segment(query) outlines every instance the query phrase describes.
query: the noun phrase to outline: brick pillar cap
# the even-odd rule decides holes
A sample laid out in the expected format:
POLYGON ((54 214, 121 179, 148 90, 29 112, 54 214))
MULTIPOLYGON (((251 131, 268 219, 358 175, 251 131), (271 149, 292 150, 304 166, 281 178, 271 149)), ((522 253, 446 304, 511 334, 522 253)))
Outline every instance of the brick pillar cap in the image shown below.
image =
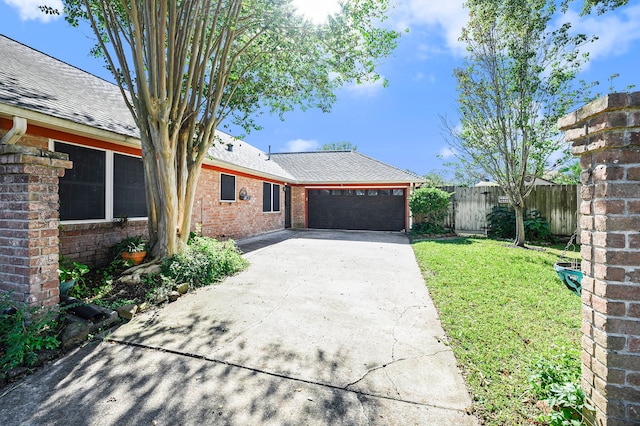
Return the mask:
POLYGON ((565 131, 579 125, 590 118, 603 112, 631 107, 640 108, 640 92, 635 92, 631 93, 615 93, 609 94, 595 100, 590 103, 563 117, 558 120, 558 129, 565 131))

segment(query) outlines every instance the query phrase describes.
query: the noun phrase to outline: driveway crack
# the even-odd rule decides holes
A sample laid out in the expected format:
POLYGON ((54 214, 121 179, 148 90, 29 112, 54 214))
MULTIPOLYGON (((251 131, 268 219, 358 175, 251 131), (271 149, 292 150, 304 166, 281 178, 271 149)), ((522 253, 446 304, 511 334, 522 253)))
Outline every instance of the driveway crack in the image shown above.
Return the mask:
POLYGON ((387 373, 386 368, 394 364, 406 361, 425 358, 435 356, 442 353, 451 351, 450 347, 446 349, 438 350, 434 352, 427 354, 423 354, 418 356, 401 358, 382 365, 377 366, 367 370, 360 378, 350 383, 343 387, 344 390, 349 390, 349 388, 356 385, 364 380, 370 374, 378 370, 383 369, 386 375, 389 379, 396 390, 396 391, 400 397, 400 395, 395 384, 391 379, 387 373))
POLYGON ((400 322, 404 317, 410 309, 421 308, 425 308, 425 305, 413 305, 407 307, 401 312, 394 325, 393 334, 394 342, 392 346, 392 352, 391 356, 392 362, 396 360, 395 350, 396 352, 396 346, 399 342, 396 333, 398 327, 400 322))

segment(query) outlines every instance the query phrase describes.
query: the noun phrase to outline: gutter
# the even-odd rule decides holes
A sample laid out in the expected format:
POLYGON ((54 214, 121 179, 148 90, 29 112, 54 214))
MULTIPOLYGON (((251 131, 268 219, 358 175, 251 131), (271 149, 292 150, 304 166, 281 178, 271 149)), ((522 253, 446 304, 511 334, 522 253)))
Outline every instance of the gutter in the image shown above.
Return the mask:
POLYGON ((140 146, 139 138, 97 128, 82 124, 76 123, 67 119, 61 118, 30 110, 17 107, 7 104, 0 103, 0 115, 5 114, 11 116, 15 116, 19 115, 29 120, 31 124, 49 128, 50 129, 70 133, 74 133, 84 137, 88 137, 108 142, 126 144, 132 146, 140 146))
POLYGON ((9 145, 14 144, 26 133, 27 125, 27 121, 25 118, 17 116, 13 116, 13 127, 9 131, 0 141, 0 144, 5 144, 9 145))

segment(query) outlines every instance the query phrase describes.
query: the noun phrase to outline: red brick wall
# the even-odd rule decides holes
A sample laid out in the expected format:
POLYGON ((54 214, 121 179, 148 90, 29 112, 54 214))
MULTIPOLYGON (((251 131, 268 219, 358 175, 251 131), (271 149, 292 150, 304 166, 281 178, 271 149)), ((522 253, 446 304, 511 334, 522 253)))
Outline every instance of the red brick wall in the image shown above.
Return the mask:
POLYGON ((293 186, 291 189, 291 213, 292 219, 291 224, 292 228, 306 228, 306 189, 302 186, 293 186))
POLYGON ((66 168, 72 167, 65 154, 50 153, 34 148, 15 145, 1 145, 0 150, 0 292, 11 292, 13 298, 31 305, 54 305, 59 302, 58 257, 58 183, 66 168))
POLYGON ((243 176, 236 176, 236 202, 220 202, 220 172, 212 169, 203 169, 200 178, 194 204, 192 218, 192 226, 194 230, 197 224, 201 224, 201 231, 203 235, 218 238, 229 238, 238 239, 284 228, 284 193, 280 185, 280 212, 274 213, 263 213, 262 209, 263 181, 243 176), (242 188, 245 188, 250 198, 249 200, 240 200, 238 194, 242 188))
POLYGON ((599 99, 560 120, 559 127, 566 131, 565 136, 572 144, 572 153, 580 158, 582 169, 582 199, 580 211, 582 269, 584 276, 582 280, 582 385, 586 395, 596 408, 595 415, 586 419, 588 423, 603 426, 640 424, 640 92, 612 94, 599 99))
POLYGON ((109 256, 109 252, 111 247, 125 238, 131 236, 142 235, 147 236, 147 220, 131 220, 124 224, 120 224, 116 222, 91 223, 83 224, 66 224, 60 226, 60 254, 73 260, 93 266, 101 266, 109 264, 113 260, 109 256))

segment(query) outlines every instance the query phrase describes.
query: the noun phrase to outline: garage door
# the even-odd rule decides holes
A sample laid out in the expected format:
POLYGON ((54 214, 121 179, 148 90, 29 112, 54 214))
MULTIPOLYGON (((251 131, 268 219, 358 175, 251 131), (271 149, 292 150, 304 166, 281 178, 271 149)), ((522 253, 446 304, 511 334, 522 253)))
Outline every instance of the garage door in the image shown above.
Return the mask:
POLYGON ((320 229, 376 230, 381 231, 399 231, 405 229, 405 189, 369 189, 365 190, 308 190, 308 206, 309 228, 320 229))

